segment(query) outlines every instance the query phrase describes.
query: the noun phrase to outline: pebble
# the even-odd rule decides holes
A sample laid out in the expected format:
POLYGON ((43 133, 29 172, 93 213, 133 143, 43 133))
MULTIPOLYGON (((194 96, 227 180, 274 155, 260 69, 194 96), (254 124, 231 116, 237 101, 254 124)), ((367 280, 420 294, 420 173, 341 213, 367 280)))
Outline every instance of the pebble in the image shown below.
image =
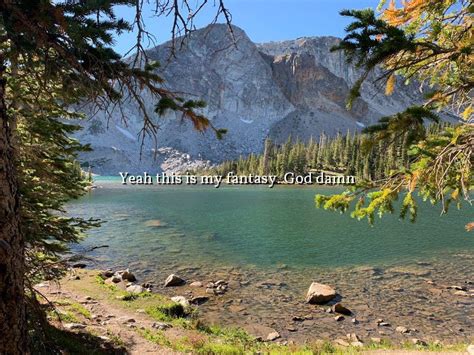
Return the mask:
POLYGON ((165 330, 172 327, 171 325, 166 323, 160 322, 156 322, 152 324, 152 328, 154 328, 160 330, 165 330))
POLYGON ((412 338, 414 339, 411 339, 412 343, 416 345, 425 346, 429 345, 424 341, 416 338, 412 338))
POLYGON ((269 333, 266 339, 268 341, 273 341, 279 338, 280 338, 280 334, 279 333, 275 331, 276 332, 273 332, 269 333))
POLYGON ((397 326, 395 330, 400 333, 403 334, 409 333, 409 330, 405 327, 401 326, 397 326))

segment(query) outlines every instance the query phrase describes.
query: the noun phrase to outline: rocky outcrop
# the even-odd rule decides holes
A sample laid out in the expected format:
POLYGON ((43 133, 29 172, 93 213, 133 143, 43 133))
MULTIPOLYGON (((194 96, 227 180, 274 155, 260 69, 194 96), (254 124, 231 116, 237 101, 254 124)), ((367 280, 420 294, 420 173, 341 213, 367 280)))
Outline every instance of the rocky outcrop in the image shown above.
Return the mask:
POLYGON ((362 95, 350 112, 345 109, 345 100, 351 87, 360 74, 356 69, 346 63, 342 53, 331 53, 329 49, 340 41, 333 37, 305 38, 289 41, 255 45, 240 28, 234 27, 235 43, 229 33, 226 25, 212 25, 195 32, 181 45, 175 57, 170 59, 170 44, 166 43, 148 51, 149 58, 163 63, 159 73, 166 81, 167 88, 182 93, 187 98, 202 98, 209 104, 201 112, 211 119, 214 126, 228 129, 228 133, 223 140, 217 140, 213 132, 198 133, 180 115, 172 113, 160 118, 154 114, 154 102, 146 91, 141 95, 147 100, 147 109, 161 127, 157 134, 157 140, 146 138, 142 147, 139 134, 143 124, 138 109, 131 103, 125 104, 123 112, 127 119, 125 123, 117 109, 107 122, 103 112, 96 113, 92 119, 81 123, 85 129, 77 136, 82 142, 91 144, 95 151, 81 155, 82 162, 92 166, 94 173, 116 175, 120 171, 127 171, 131 173, 191 170, 227 159, 262 151, 265 138, 270 137, 278 142, 286 140, 289 136, 306 140, 318 137, 323 131, 331 135, 338 132, 355 131, 374 122, 380 117, 400 110, 417 99, 411 88, 396 91, 393 96, 387 97, 373 84, 368 83, 363 86, 362 95))

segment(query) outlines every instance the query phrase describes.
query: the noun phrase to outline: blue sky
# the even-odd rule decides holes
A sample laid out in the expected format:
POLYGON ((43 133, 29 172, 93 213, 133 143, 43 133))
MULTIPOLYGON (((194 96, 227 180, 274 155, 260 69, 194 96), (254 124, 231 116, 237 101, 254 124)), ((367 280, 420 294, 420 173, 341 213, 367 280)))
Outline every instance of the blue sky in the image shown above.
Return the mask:
MULTIPOLYGON (((340 16, 339 11, 343 9, 364 8, 370 7, 375 9, 380 0, 248 0, 226 0, 225 4, 232 14, 233 24, 242 28, 254 42, 261 42, 276 41, 306 36, 313 36, 330 35, 340 37, 344 36, 344 27, 349 23, 349 19, 340 16)), ((170 39, 171 19, 151 17, 152 7, 147 4, 143 12, 146 19, 147 30, 155 35, 157 44, 170 39)), ((123 55, 133 44, 135 40, 135 33, 126 33, 117 38, 115 49, 123 55)), ((213 5, 213 0, 209 0, 210 4, 196 21, 197 27, 203 27, 211 21, 215 12, 213 5)), ((117 8, 117 16, 132 20, 134 13, 134 8, 117 8)))

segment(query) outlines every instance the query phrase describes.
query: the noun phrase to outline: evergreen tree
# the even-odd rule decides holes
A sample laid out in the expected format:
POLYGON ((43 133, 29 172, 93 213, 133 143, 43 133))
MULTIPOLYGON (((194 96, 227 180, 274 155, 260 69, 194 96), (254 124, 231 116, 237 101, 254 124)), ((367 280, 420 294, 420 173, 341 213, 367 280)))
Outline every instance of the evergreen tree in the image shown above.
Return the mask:
MULTIPOLYGON (((417 0, 399 2, 392 0, 387 7, 385 0, 380 3, 381 16, 377 17, 372 9, 343 11, 341 15, 353 17, 355 21, 346 28, 348 35, 332 50, 342 50, 349 61, 361 69, 363 73, 352 89, 348 101, 348 107, 360 94, 361 85, 377 67, 382 67, 382 74, 375 79, 386 82, 386 95, 391 95, 396 88, 396 81, 404 77, 406 82, 416 80, 426 89, 427 94, 422 106, 412 106, 394 115, 382 118, 378 124, 368 128, 364 131, 372 135, 371 146, 384 141, 384 148, 395 142, 402 142, 398 155, 400 159, 392 174, 383 182, 362 182, 354 189, 338 195, 329 196, 319 195, 315 197, 317 205, 325 208, 344 212, 349 209, 351 202, 356 199, 363 202, 356 204, 352 215, 359 219, 366 218, 373 224, 375 214, 381 215, 394 212, 393 203, 400 194, 404 195, 400 215, 401 219, 408 215, 413 222, 417 215, 417 204, 413 194, 421 195, 423 199, 441 203, 443 213, 447 212, 449 204, 453 202, 460 207, 462 198, 471 204, 470 194, 473 184, 472 171, 474 140, 472 91, 474 84, 472 73, 472 2, 461 0, 440 1, 434 0, 421 1, 417 0), (453 127, 438 126, 425 130, 426 123, 440 121, 434 110, 445 110, 459 114, 459 123, 453 127)), ((465 228, 474 229, 472 222, 465 228)))

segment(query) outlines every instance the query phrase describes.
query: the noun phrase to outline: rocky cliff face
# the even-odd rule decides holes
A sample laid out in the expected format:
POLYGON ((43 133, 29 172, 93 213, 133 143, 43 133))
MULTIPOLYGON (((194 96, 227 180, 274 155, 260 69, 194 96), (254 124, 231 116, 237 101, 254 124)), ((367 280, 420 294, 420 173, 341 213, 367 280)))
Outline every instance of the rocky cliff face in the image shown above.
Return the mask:
MULTIPOLYGON (((324 131, 329 134, 358 130, 383 116, 400 110, 417 99, 412 90, 404 88, 389 98, 383 95, 383 90, 372 84, 364 85, 361 97, 349 113, 345 108, 345 101, 351 86, 358 77, 357 70, 346 64, 342 53, 331 53, 330 48, 338 42, 337 38, 329 37, 297 39, 293 41, 276 42, 255 45, 240 28, 235 28, 235 44, 224 25, 212 25, 196 32, 184 44, 171 61, 168 42, 149 51, 149 57, 162 63, 161 73, 170 89, 182 93, 188 98, 203 98, 209 106, 202 112, 210 118, 216 127, 228 129, 228 133, 222 141, 217 140, 212 132, 198 133, 178 115, 171 113, 164 117, 155 117, 161 128, 157 136, 158 148, 171 147, 175 157, 177 150, 189 161, 196 160, 217 162, 247 154, 261 152, 265 138, 270 137, 278 142, 286 140, 289 136, 306 140, 312 136, 316 138, 324 131)), ((83 142, 91 144, 95 151, 82 156, 82 160, 90 164, 96 173, 116 175, 118 171, 141 172, 147 170, 157 172, 170 165, 169 149, 155 150, 154 140, 146 139, 140 160, 140 141, 138 135, 142 124, 137 108, 131 103, 125 110, 127 121, 122 120, 118 112, 106 123, 102 112, 83 123, 84 129, 77 137, 83 142)), ((152 113, 154 104, 150 98, 148 108, 152 113)))

